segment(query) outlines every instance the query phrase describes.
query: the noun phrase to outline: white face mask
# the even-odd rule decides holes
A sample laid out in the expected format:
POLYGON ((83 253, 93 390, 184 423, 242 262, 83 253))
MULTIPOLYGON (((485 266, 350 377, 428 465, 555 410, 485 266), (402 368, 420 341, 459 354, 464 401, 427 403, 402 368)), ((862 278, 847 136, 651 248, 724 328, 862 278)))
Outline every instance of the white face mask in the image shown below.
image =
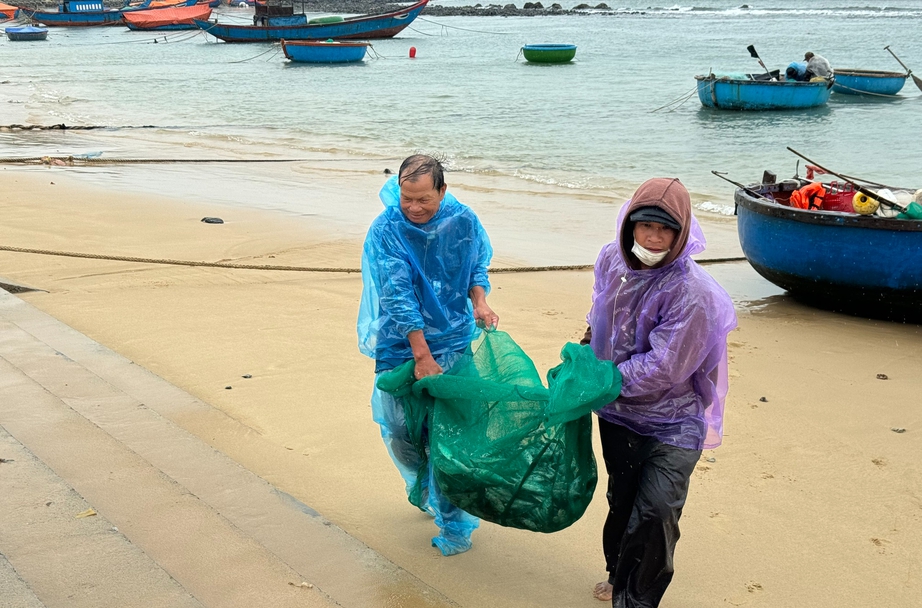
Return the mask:
POLYGON ((638 258, 640 262, 647 266, 653 267, 664 259, 668 254, 670 250, 657 253, 651 251, 641 246, 635 241, 631 251, 638 258))

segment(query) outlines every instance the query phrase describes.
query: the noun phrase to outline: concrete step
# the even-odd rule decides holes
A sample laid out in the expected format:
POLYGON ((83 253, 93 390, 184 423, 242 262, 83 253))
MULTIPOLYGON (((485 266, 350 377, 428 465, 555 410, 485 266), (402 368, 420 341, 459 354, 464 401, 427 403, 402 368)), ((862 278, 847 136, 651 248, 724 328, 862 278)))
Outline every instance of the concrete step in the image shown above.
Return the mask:
MULTIPOLYGON (((237 427, 244 436, 249 430, 206 404, 4 291, 0 291, 0 426, 74 490, 110 524, 147 555, 197 601, 206 606, 370 606, 390 604, 405 606, 451 606, 452 601, 344 532, 303 503, 282 492, 170 421, 202 415, 217 424, 237 427)), ((0 550, 46 606, 76 605, 37 591, 36 579, 55 576, 54 570, 25 575, 20 567, 21 557, 6 552, 1 541, 0 550)), ((115 606, 151 604, 110 603, 115 606)))

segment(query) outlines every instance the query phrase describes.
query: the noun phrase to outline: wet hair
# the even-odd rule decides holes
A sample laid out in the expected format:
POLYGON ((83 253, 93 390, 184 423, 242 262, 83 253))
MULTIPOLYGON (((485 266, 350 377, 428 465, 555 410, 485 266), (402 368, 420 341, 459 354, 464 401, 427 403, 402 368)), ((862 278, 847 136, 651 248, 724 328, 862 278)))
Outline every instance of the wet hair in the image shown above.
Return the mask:
POLYGON ((398 183, 401 184, 406 181, 416 182, 420 178, 425 175, 431 176, 435 190, 441 190, 445 184, 444 173, 444 168, 439 160, 429 155, 418 154, 406 158, 401 165, 398 174, 398 183))

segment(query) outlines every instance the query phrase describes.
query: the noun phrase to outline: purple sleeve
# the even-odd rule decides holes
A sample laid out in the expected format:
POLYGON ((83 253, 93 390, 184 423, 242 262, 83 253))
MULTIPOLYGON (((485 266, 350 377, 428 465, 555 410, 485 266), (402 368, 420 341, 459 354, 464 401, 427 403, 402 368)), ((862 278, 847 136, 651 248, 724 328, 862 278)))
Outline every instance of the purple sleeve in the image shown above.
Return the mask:
POLYGON ((706 305, 687 290, 683 291, 670 301, 662 314, 661 321, 649 332, 648 339, 649 349, 644 352, 638 353, 617 365, 623 377, 621 396, 634 397, 665 391, 688 380, 705 362, 711 352, 713 345, 709 344, 714 334, 706 305))

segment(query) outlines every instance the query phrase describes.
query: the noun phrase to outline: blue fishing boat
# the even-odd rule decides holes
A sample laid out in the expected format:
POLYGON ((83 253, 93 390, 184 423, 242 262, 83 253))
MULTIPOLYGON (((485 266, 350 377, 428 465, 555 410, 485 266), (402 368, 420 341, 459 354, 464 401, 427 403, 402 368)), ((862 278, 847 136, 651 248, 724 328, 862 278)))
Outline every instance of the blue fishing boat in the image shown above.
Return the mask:
POLYGON ((21 15, 46 26, 62 27, 79 26, 112 26, 123 25, 122 16, 124 11, 147 8, 152 0, 146 0, 141 4, 135 7, 118 9, 114 8, 106 8, 101 0, 64 0, 55 12, 23 8, 19 9, 21 15))
POLYGON ((4 30, 7 36, 10 41, 29 41, 46 40, 48 32, 47 28, 43 28, 32 26, 20 26, 18 27, 8 27, 4 30))
POLYGON ((309 20, 305 14, 294 14, 291 4, 279 6, 257 4, 254 25, 236 25, 207 21, 195 20, 195 24, 207 33, 227 42, 261 42, 287 40, 368 39, 391 38, 412 23, 425 7, 429 0, 422 0, 414 4, 389 13, 357 16, 348 18, 328 17, 309 20))
POLYGON ((320 64, 349 63, 362 61, 370 44, 366 42, 341 42, 332 40, 322 41, 288 41, 282 40, 281 45, 285 57, 291 61, 320 64))
POLYGON ((698 97, 702 105, 709 108, 732 110, 786 110, 812 108, 826 104, 830 96, 833 79, 813 82, 805 82, 782 79, 777 69, 769 73, 762 74, 716 73, 696 76, 698 97))
POLYGON ((735 198, 739 239, 745 256, 754 269, 766 279, 810 303, 823 307, 905 320, 922 319, 922 220, 888 218, 837 211, 818 211, 789 207, 791 193, 810 182, 803 180, 785 180, 777 184, 758 184, 736 190, 735 198))
POLYGON ((835 69, 835 80, 832 90, 837 93, 855 95, 868 94, 882 96, 896 96, 903 87, 909 75, 908 73, 891 72, 875 70, 843 69, 835 69))

